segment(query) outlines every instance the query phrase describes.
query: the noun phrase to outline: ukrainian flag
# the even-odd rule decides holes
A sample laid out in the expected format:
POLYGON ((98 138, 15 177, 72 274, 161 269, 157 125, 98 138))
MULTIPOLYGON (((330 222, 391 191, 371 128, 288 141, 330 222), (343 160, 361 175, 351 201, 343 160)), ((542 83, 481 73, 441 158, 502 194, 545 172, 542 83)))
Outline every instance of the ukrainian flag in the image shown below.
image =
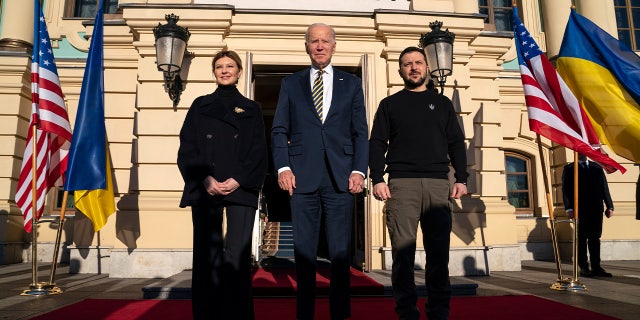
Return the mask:
POLYGON ((613 37, 586 18, 578 14, 572 8, 557 62, 557 70, 578 99, 588 115, 601 142, 609 146, 618 155, 640 164, 640 58, 623 43, 613 37))
POLYGON ((93 223, 94 231, 99 231, 107 222, 108 217, 116 211, 113 182, 111 176, 111 164, 107 142, 104 109, 104 55, 103 28, 104 24, 102 0, 96 15, 79 101, 70 150, 64 190, 74 192, 75 207, 90 219, 93 223))

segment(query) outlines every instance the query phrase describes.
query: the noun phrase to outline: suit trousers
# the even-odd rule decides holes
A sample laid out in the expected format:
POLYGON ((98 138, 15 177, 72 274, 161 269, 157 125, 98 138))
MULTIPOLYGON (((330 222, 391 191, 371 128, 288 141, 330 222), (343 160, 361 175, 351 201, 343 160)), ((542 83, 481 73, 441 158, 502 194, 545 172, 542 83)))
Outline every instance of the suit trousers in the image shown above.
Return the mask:
POLYGON ((578 232, 578 265, 581 269, 585 270, 589 269, 589 261, 592 270, 596 270, 601 269, 601 259, 600 255, 601 247, 600 239, 602 234, 603 218, 603 212, 589 212, 583 211, 585 214, 579 213, 578 232), (586 254, 588 249, 589 255, 586 254))
POLYGON ((251 250, 252 234, 256 208, 241 205, 225 204, 220 201, 208 206, 192 206, 193 240, 192 303, 193 319, 254 319, 252 292, 251 250), (222 225, 223 213, 226 206, 227 230, 224 240, 222 225))
POLYGON ((317 191, 309 193, 293 193, 290 202, 291 206, 297 283, 297 319, 302 320, 314 319, 315 309, 316 273, 319 233, 323 219, 326 227, 326 237, 330 262, 330 290, 329 294, 331 319, 345 319, 351 317, 350 302, 350 256, 351 232, 353 209, 353 197, 350 193, 338 191, 329 173, 328 165, 325 160, 323 168, 318 168, 323 174, 322 182, 317 191))
POLYGON ((425 312, 429 319, 448 319, 451 294, 448 265, 449 259, 450 235, 452 224, 449 181, 442 179, 416 178, 397 178, 389 180, 389 186, 391 197, 386 203, 386 221, 392 245, 392 280, 393 294, 396 301, 396 311, 401 319, 420 319, 420 311, 416 308, 417 296, 414 274, 416 245, 418 223, 421 228, 423 236, 423 244, 426 256, 425 281, 427 300, 425 307, 425 312))

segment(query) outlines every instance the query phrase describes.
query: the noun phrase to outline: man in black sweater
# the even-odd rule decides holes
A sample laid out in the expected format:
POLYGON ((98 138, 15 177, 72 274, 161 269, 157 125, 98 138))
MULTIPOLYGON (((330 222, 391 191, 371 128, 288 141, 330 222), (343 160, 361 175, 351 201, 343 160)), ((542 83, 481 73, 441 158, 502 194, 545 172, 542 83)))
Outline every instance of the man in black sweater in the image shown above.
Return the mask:
POLYGON ((408 47, 399 56, 399 72, 405 83, 405 89, 382 100, 376 113, 370 139, 370 152, 369 165, 375 199, 386 201, 386 220, 392 246, 392 280, 393 292, 396 302, 396 311, 401 319, 420 319, 420 312, 416 306, 417 298, 414 274, 417 229, 419 221, 423 235, 423 243, 426 255, 425 281, 427 296, 425 312, 429 319, 448 319, 451 293, 448 264, 449 260, 450 234, 452 226, 451 200, 467 194, 466 152, 463 133, 458 123, 451 100, 428 87, 426 57, 422 48, 408 47), (455 170, 455 183, 451 186, 448 179, 449 162, 455 170), (389 184, 385 184, 384 173, 388 173, 389 184))

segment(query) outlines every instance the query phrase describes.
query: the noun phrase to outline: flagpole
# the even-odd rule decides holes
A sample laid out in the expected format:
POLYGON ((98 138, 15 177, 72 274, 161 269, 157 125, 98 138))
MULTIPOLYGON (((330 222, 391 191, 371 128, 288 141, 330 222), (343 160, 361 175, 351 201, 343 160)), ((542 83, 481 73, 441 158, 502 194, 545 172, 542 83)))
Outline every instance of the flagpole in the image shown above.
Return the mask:
POLYGON ((553 207, 549 185, 549 181, 546 166, 545 158, 543 152, 541 140, 540 135, 536 133, 536 140, 538 147, 542 170, 546 197, 550 220, 551 234, 554 255, 554 259, 556 264, 557 272, 557 281, 551 285, 552 290, 553 289, 565 287, 570 280, 563 278, 560 260, 558 245, 556 227, 555 229, 556 220, 553 211, 553 207))
POLYGON ((37 240, 38 212, 38 208, 37 203, 38 199, 37 186, 37 154, 37 143, 38 139, 37 132, 38 119, 37 114, 33 114, 32 127, 32 154, 31 158, 32 164, 32 212, 31 224, 32 244, 32 281, 28 289, 24 290, 20 295, 38 295, 53 294, 60 293, 45 282, 38 283, 37 246, 37 240))
POLYGON ((49 285, 56 288, 59 292, 57 293, 62 293, 62 289, 55 287, 55 283, 54 280, 57 268, 57 262, 58 258, 62 232, 65 220, 65 216, 69 192, 65 190, 62 201, 61 209, 58 226, 54 248, 51 269, 49 281, 49 285))
MULTIPOLYGON (((573 264, 574 282, 579 284, 579 276, 577 256, 578 254, 578 244, 579 214, 579 173, 578 169, 579 165, 578 152, 574 150, 574 175, 573 184, 574 221, 573 244, 572 248, 573 258, 573 264)), ((586 286, 582 285, 582 289, 576 289, 579 290, 586 290, 586 286)))
MULTIPOLYGON (((578 208, 579 210, 578 201, 578 155, 577 151, 574 151, 574 205, 573 207, 574 217, 573 221, 574 225, 574 229, 572 245, 573 278, 557 282, 552 285, 550 289, 568 291, 583 291, 587 290, 587 287, 579 281, 577 261, 577 253, 578 221, 578 208)), ((553 229, 553 222, 552 227, 553 229)))
MULTIPOLYGON (((29 291, 38 289, 38 281, 37 250, 37 197, 38 199, 37 192, 37 115, 34 114, 31 128, 32 130, 32 155, 31 159, 32 163, 32 207, 31 205, 32 213, 31 223, 32 247, 32 280, 29 291)), ((24 293, 28 293, 26 289, 24 293)))

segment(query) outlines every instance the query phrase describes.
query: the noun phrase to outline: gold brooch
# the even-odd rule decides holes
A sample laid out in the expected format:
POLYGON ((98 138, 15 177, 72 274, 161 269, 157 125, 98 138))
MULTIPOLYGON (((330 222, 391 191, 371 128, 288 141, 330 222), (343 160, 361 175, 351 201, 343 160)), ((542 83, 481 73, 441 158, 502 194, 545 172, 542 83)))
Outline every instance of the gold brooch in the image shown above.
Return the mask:
POLYGON ((234 112, 239 114, 245 112, 245 110, 239 107, 235 107, 234 110, 234 112))

